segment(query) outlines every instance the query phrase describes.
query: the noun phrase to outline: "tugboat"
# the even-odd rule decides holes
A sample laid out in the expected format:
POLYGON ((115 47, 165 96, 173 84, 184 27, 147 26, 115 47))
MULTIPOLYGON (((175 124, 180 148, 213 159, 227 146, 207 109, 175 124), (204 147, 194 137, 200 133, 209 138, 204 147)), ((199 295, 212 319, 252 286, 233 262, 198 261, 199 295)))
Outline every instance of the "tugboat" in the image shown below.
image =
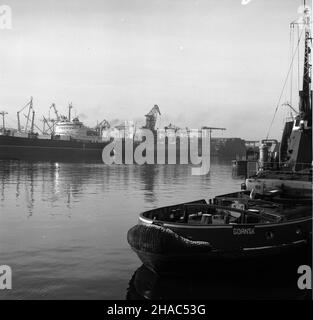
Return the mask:
POLYGON ((159 208, 141 213, 139 217, 139 223, 128 231, 128 242, 146 267, 155 272, 160 273, 176 272, 182 268, 189 270, 194 267, 198 268, 200 264, 207 262, 211 264, 217 261, 255 261, 259 259, 264 261, 275 257, 308 254, 312 252, 312 109, 311 72, 311 51, 310 47, 311 37, 309 12, 305 8, 303 21, 304 29, 304 55, 303 86, 299 94, 299 110, 291 125, 288 121, 284 130, 279 154, 270 163, 266 142, 260 146, 260 168, 256 175, 246 180, 241 191, 217 196, 208 200, 203 199, 197 201, 159 208))

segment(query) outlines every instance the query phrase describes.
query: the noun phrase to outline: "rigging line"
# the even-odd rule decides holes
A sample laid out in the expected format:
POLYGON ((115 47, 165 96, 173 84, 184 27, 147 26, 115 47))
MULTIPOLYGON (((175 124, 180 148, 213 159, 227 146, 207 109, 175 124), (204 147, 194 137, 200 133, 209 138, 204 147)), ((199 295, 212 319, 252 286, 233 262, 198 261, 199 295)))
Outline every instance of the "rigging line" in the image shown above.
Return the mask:
POLYGON ((301 31, 300 37, 298 40, 295 52, 294 52, 290 65, 282 90, 279 97, 278 102, 275 109, 274 115, 273 117, 267 133, 266 139, 268 139, 269 135, 271 129, 275 118, 279 107, 280 105, 281 99, 284 93, 285 88, 288 81, 289 75, 292 68, 294 59, 298 50, 301 38, 302 38, 303 32, 305 28, 303 28, 302 33, 301 31))
POLYGON ((31 104, 31 101, 30 101, 18 112, 22 112, 25 108, 31 104))
MULTIPOLYGON (((300 90, 300 58, 299 49, 298 52, 298 93, 300 90)), ((300 25, 297 25, 298 41, 298 42, 300 41, 299 26, 300 25)))
MULTIPOLYGON (((294 38, 295 32, 294 25, 293 25, 290 30, 290 62, 292 58, 293 49, 294 51, 294 43, 295 39, 294 38)), ((293 69, 295 68, 292 68, 290 75, 290 103, 292 106, 292 101, 293 95, 292 97, 293 81, 293 69)))
MULTIPOLYGON (((289 55, 292 55, 288 57, 290 58, 288 59, 291 59, 293 53, 291 41, 292 37, 292 24, 290 27, 289 42, 289 55)), ((283 93, 285 93, 285 97, 284 99, 285 101, 289 101, 288 98, 288 94, 287 90, 283 93)), ((292 70, 291 71, 292 73, 292 70)))

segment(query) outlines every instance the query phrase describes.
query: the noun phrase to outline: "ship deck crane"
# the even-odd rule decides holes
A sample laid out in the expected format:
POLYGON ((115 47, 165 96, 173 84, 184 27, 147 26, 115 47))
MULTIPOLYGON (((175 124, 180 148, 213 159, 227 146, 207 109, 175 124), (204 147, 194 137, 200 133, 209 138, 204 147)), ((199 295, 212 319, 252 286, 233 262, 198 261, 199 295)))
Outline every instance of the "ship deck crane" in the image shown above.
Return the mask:
POLYGON ((287 102, 281 105, 284 106, 288 107, 297 115, 299 115, 299 112, 289 103, 287 102))
POLYGON ((27 132, 27 128, 30 116, 30 112, 32 111, 32 117, 30 127, 30 133, 33 134, 34 132, 34 128, 35 126, 38 130, 43 131, 35 125, 35 112, 32 107, 32 109, 30 109, 27 115, 25 114, 23 114, 27 121, 26 126, 24 131, 27 132))
MULTIPOLYGON (((35 128, 41 132, 43 135, 44 133, 44 132, 41 128, 36 125, 34 121, 35 117, 35 111, 33 111, 32 118, 31 129, 30 133, 33 134, 34 134, 34 128, 35 128)), ((22 115, 27 119, 27 115, 25 114, 22 115)))
POLYGON ((22 111, 28 107, 29 107, 27 119, 25 130, 26 132, 30 116, 30 113, 33 108, 33 98, 31 97, 30 101, 20 110, 17 113, 18 129, 19 132, 21 132, 20 113, 22 112, 22 111))
MULTIPOLYGON (((50 126, 49 121, 50 120, 46 119, 43 115, 43 120, 42 118, 43 124, 43 128, 42 133, 45 134, 47 133, 45 126, 46 125, 47 125, 52 135, 54 132, 54 125, 52 126, 50 126)), ((52 121, 51 119, 50 121, 52 121)), ((54 121, 53 122, 54 124, 54 121)))
POLYGON ((57 122, 60 118, 59 114, 56 108, 56 106, 53 102, 49 109, 49 119, 51 122, 50 114, 50 110, 53 109, 55 113, 57 122))

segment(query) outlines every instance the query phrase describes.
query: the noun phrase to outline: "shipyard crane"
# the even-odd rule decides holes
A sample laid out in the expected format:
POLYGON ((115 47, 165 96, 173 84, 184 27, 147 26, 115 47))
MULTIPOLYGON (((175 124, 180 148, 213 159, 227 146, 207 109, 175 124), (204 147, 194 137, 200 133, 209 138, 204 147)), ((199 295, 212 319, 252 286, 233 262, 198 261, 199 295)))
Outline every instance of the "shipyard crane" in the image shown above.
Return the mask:
POLYGON ((153 131, 155 130, 156 124, 157 119, 158 115, 161 115, 160 109, 159 109, 158 105, 154 105, 154 106, 150 111, 149 113, 145 115, 146 119, 146 125, 144 127, 145 129, 149 129, 153 131))
POLYGON ((104 129, 109 129, 111 127, 109 122, 105 119, 103 120, 99 123, 96 125, 95 130, 99 131, 100 135, 104 129))

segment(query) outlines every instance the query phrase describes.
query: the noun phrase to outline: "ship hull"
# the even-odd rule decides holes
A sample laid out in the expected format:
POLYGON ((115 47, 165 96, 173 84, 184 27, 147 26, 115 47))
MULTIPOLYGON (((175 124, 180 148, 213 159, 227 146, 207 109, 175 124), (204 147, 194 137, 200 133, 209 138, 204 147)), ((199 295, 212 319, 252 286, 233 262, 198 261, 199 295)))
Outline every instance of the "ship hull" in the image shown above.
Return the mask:
POLYGON ((10 160, 33 161, 39 161, 82 162, 86 161, 91 162, 102 162, 102 153, 103 149, 109 142, 94 143, 78 141, 51 140, 45 139, 43 140, 35 138, 27 138, 8 136, 0 136, 0 160, 10 160))
MULTIPOLYGON (((73 162, 89 161, 87 162, 102 162, 102 152, 104 148, 111 141, 101 142, 91 142, 76 140, 43 139, 35 138, 0 135, 0 160, 44 161, 62 162, 66 161, 73 162)), ((164 158, 163 162, 157 158, 158 148, 155 143, 151 151, 148 147, 147 151, 154 153, 154 163, 174 163, 178 164, 191 163, 191 152, 189 144, 183 146, 178 141, 173 145, 166 142, 164 146, 164 158), (169 159, 169 154, 174 152, 174 158, 169 159)), ((120 151, 116 145, 114 149, 117 158, 121 158, 123 163, 125 162, 125 140, 120 151), (118 156, 122 151, 122 156, 118 156)), ((215 145, 211 143, 211 157, 215 156, 223 158, 225 157, 216 151, 215 145)), ((133 143, 132 153, 141 142, 132 139, 133 143)), ((195 155, 201 156, 202 152, 202 146, 200 140, 198 149, 195 155)))
MULTIPOLYGON (((309 257, 312 250, 311 242, 312 234, 312 217, 287 223, 253 226, 256 234, 247 236, 236 236, 233 231, 235 226, 175 226, 168 224, 164 224, 163 227, 172 230, 178 235, 187 239, 187 237, 212 244, 212 251, 196 252, 179 252, 163 254, 139 249, 131 246, 132 249, 147 268, 159 274, 186 272, 197 269, 201 265, 209 265, 222 262, 227 263, 237 261, 260 261, 260 264, 268 259, 291 257, 298 257, 298 259, 309 257), (269 230, 275 234, 275 238, 269 242, 265 240, 269 230), (303 235, 297 235, 296 231, 300 229, 303 230, 303 235)), ((149 228, 150 224, 140 221, 149 228)), ((244 229, 252 226, 239 226, 244 229)), ((148 247, 146 242, 144 247, 148 247)))
POLYGON ((297 261, 304 261, 309 264, 312 259, 312 247, 306 242, 301 242, 297 243, 293 243, 283 246, 284 245, 268 248, 252 250, 248 252, 244 250, 235 252, 225 252, 215 251, 210 253, 194 254, 166 255, 144 252, 132 247, 132 249, 144 265, 150 270, 157 274, 184 274, 198 270, 199 266, 212 268, 213 266, 227 264, 232 264, 236 263, 244 265, 248 265, 250 263, 258 263, 263 264, 269 261, 289 261, 293 259, 297 261))
POLYGON ((235 198, 236 193, 215 197, 215 204, 207 204, 205 200, 154 209, 140 214, 138 224, 129 230, 127 238, 130 245, 146 267, 157 273, 173 273, 189 271, 207 263, 238 261, 264 261, 279 257, 289 257, 299 254, 299 259, 307 257, 312 250, 312 208, 310 199, 293 201, 293 203, 281 205, 275 202, 260 200, 246 202, 246 211, 240 213, 241 217, 245 212, 250 215, 249 220, 234 220, 226 222, 217 218, 221 209, 224 214, 231 214, 238 216, 235 212, 231 213, 228 211, 237 210, 231 206, 241 200, 245 204, 244 193, 239 192, 235 198), (272 216, 270 219, 264 218, 260 220, 260 211, 264 217, 272 216), (251 212, 259 212, 256 216, 251 216, 251 212), (204 220, 210 216, 212 220, 204 220))

